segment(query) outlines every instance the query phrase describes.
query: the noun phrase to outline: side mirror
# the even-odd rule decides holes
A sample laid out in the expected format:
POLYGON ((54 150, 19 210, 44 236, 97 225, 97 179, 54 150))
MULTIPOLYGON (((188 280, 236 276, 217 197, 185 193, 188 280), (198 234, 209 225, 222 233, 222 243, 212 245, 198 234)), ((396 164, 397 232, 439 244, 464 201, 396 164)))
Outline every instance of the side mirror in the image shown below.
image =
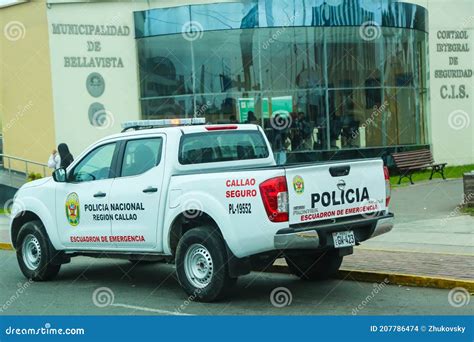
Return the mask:
POLYGON ((60 169, 56 169, 53 173, 52 176, 55 182, 66 182, 66 178, 67 172, 66 174, 66 169, 62 168, 58 168, 60 169))

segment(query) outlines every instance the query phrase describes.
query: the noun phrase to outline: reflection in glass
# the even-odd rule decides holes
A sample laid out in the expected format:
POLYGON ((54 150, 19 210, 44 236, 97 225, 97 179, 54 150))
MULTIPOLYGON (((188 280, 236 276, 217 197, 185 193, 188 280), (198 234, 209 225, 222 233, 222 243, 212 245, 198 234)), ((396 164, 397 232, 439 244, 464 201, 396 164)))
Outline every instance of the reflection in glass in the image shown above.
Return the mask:
POLYGON ((222 3, 216 4, 196 5, 190 6, 191 20, 200 24, 207 31, 221 30, 238 29, 245 29, 258 27, 259 22, 258 13, 258 4, 251 1, 242 2, 222 3))
POLYGON ((400 88, 387 90, 386 99, 389 105, 390 114, 387 118, 387 145, 403 145, 420 144, 425 143, 422 133, 417 127, 419 112, 417 106, 417 97, 414 89, 406 88, 400 88))
POLYGON ((382 127, 382 121, 384 114, 384 106, 379 102, 374 102, 372 98, 363 90, 343 89, 345 90, 335 90, 329 92, 329 102, 332 109, 329 116, 330 124, 330 145, 331 149, 375 147, 382 146, 382 138, 383 134, 382 127))
POLYGON ((287 151, 295 152, 364 149, 387 146, 428 144, 426 124, 427 116, 427 81, 426 56, 427 34, 420 31, 381 27, 379 37, 364 40, 358 27, 274 27, 208 31, 199 38, 192 41, 184 40, 181 34, 137 39, 140 67, 140 79, 142 102, 142 118, 184 117, 205 117, 207 121, 218 123, 255 123, 261 125, 272 143, 274 152, 287 151), (275 120, 286 123, 285 129, 275 128, 275 120))
POLYGON ((296 89, 308 89, 322 87, 324 83, 322 70, 323 66, 323 30, 316 30, 313 28, 275 28, 271 29, 259 29, 260 36, 261 48, 260 54, 262 67, 261 69, 263 88, 269 90, 296 89))
POLYGON ((189 94, 192 93, 192 63, 190 45, 181 35, 176 36, 154 37, 141 39, 137 41, 139 52, 140 78, 141 97, 150 97, 189 94))
POLYGON ((145 119, 153 119, 176 118, 180 118, 193 117, 194 113, 193 98, 192 96, 182 96, 178 97, 164 97, 152 99, 142 100, 142 117, 145 119))
POLYGON ((383 66, 383 57, 381 51, 381 40, 365 40, 361 38, 359 31, 351 27, 343 27, 329 30, 326 34, 327 40, 328 80, 330 87, 339 88, 380 87, 382 82, 381 77, 381 70, 383 66))
POLYGON ((258 60, 258 51, 257 30, 249 29, 251 30, 236 30, 228 31, 224 34, 217 32, 211 32, 207 33, 200 39, 193 42, 193 49, 195 65, 196 83, 195 93, 217 93, 258 90, 259 89, 258 60))

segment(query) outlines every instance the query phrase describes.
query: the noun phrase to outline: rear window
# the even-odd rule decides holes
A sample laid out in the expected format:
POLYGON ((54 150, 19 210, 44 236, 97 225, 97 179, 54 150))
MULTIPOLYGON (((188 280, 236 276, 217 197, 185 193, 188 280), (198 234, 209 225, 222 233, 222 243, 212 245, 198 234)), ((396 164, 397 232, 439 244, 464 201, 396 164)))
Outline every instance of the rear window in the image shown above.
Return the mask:
POLYGON ((240 131, 221 131, 201 133, 195 133, 183 135, 181 139, 179 155, 179 162, 184 165, 191 164, 209 163, 218 162, 253 159, 266 158, 270 155, 265 141, 262 135, 259 131, 240 131))

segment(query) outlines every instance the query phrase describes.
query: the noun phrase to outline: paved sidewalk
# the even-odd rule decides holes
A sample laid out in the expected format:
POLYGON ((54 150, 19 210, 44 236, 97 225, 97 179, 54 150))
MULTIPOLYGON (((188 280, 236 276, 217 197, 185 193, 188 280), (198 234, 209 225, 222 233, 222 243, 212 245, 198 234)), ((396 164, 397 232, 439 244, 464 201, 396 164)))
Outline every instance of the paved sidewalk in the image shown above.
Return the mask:
POLYGON ((385 251, 357 249, 353 255, 345 257, 341 268, 347 270, 358 270, 376 272, 387 272, 391 273, 415 275, 435 277, 442 277, 469 280, 474 280, 474 255, 464 255, 433 253, 385 251))
POLYGON ((392 198, 390 210, 395 213, 395 225, 393 230, 389 233, 364 242, 360 248, 395 251, 454 254, 462 254, 474 256, 474 217, 460 213, 460 206, 463 196, 463 187, 461 179, 444 181, 440 180, 424 182, 410 186, 397 188, 392 191, 392 198))
POLYGON ((436 180, 423 182, 410 186, 395 188, 392 192, 391 211, 395 212, 395 225, 392 231, 363 243, 354 249, 354 254, 344 258, 342 268, 378 272, 385 272, 435 277, 453 278, 474 281, 474 217, 460 213, 460 206, 463 196, 463 187, 461 178, 455 180, 436 180))
POLYGON ((0 244, 9 244, 11 243, 9 231, 9 219, 8 217, 4 215, 0 215, 0 244))

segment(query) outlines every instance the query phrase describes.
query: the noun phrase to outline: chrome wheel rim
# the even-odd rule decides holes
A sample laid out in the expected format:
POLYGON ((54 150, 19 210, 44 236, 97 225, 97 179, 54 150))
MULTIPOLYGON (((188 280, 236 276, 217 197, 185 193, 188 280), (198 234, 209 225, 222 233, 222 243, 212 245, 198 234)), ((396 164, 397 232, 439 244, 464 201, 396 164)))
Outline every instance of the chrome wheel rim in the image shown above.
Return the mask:
POLYGON ((25 238, 22 245, 22 254, 23 260, 25 264, 29 269, 34 271, 38 268, 41 261, 41 247, 38 239, 32 234, 28 234, 25 238))
POLYGON ((213 274, 214 269, 213 266, 213 261, 210 253, 207 248, 200 244, 192 244, 188 249, 185 256, 184 265, 186 276, 188 280, 194 287, 199 288, 203 288, 207 286, 211 281, 213 274))

